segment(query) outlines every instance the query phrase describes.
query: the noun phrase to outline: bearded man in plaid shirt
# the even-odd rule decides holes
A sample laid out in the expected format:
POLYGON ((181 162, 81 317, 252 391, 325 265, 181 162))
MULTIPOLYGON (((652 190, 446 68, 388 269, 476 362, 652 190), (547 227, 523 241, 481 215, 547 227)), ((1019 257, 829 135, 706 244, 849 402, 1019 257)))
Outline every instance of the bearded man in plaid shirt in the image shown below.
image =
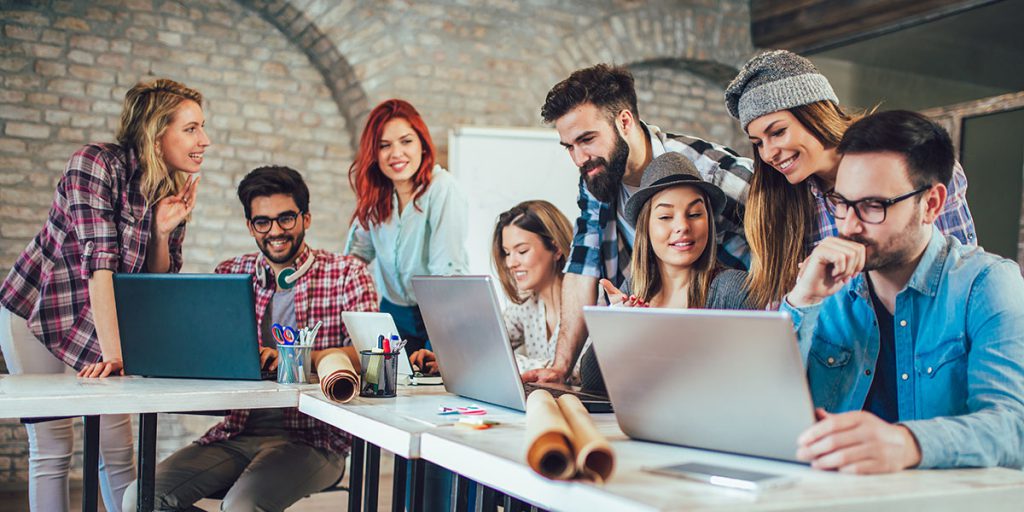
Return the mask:
MULTIPOLYGON (((253 274, 257 322, 260 334, 260 359, 265 368, 276 369, 276 343, 270 333, 270 324, 308 326, 323 321, 314 344, 314 361, 328 351, 343 351, 358 369, 358 357, 341 319, 343 311, 377 311, 379 300, 370 274, 362 260, 311 248, 304 241, 304 233, 310 226, 309 191, 300 174, 291 168, 271 166, 252 170, 238 186, 238 196, 244 207, 248 227, 261 252, 246 254, 220 263, 215 272, 253 274)), ((195 443, 176 452, 158 465, 156 472, 156 510, 188 510, 196 501, 226 489, 222 510, 283 510, 301 498, 336 483, 342 476, 351 441, 347 433, 300 413, 297 408, 234 410, 195 443)), ((125 511, 134 509, 136 486, 132 485, 124 500, 125 511)))

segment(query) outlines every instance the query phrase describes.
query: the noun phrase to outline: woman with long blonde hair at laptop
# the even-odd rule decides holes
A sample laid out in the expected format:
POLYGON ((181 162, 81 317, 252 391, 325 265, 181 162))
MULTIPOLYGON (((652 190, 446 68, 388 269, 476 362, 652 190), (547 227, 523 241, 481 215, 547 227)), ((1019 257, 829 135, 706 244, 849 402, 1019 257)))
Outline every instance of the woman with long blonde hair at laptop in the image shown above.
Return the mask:
MULTIPOLYGON (((629 199, 625 211, 628 220, 634 223, 636 232, 629 276, 621 291, 604 278, 600 282, 613 306, 635 307, 734 309, 752 309, 745 284, 746 272, 724 268, 715 260, 717 251, 715 217, 724 207, 724 194, 719 187, 703 180, 691 161, 676 153, 665 153, 652 161, 642 175, 640 188, 629 199)), ((581 378, 584 389, 596 392, 604 390, 604 382, 593 350, 585 350, 580 360, 581 378)))
MULTIPOLYGON (((492 237, 492 261, 503 290, 510 302, 503 312, 506 329, 513 347, 520 372, 549 366, 553 361, 559 325, 563 271, 571 242, 572 231, 570 222, 553 204, 542 200, 524 201, 499 215, 492 237)), ((413 363, 436 372, 433 354, 428 351, 418 351, 411 356, 413 363)))
MULTIPOLYGON (((0 346, 7 364, 13 374, 60 374, 73 368, 82 377, 103 377, 122 374, 121 350, 113 292, 113 273, 176 272, 181 268, 185 223, 195 206, 198 176, 209 141, 205 132, 201 93, 166 78, 137 84, 126 92, 115 143, 90 143, 73 153, 58 183, 46 223, 21 254, 0 289, 0 346)), ((71 418, 27 425, 29 445, 29 498, 31 510, 60 511, 69 508, 68 474, 74 447, 71 418)), ((123 492, 134 477, 131 424, 128 415, 105 415, 100 418, 101 489, 107 511, 120 511, 123 492)))
POLYGON ((636 235, 630 268, 631 273, 622 290, 617 289, 607 280, 600 280, 613 305, 641 307, 743 309, 747 296, 744 284, 746 272, 723 268, 716 260, 716 234, 715 217, 724 207, 724 193, 714 184, 704 181, 690 160, 673 153, 666 153, 653 160, 642 176, 640 188, 630 198, 625 208, 626 217, 636 225, 636 235))

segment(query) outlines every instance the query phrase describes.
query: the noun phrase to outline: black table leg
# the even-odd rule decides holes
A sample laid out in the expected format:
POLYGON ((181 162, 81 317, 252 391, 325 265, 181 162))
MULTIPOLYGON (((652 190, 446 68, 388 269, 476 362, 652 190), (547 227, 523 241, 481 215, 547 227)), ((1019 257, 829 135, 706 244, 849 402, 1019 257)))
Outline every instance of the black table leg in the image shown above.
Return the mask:
POLYGON ((99 455, 99 416, 84 416, 84 438, 83 484, 82 507, 83 512, 96 512, 98 505, 98 477, 99 455))
POLYGON ((504 512, 521 512, 527 508, 527 505, 522 501, 518 499, 508 495, 504 495, 504 512))
POLYGON ((497 509, 497 499, 496 490, 481 484, 478 487, 479 491, 477 495, 477 505, 476 510, 479 512, 495 512, 497 509))
POLYGON ((453 484, 452 503, 454 512, 468 512, 469 508, 468 500, 470 487, 475 485, 473 481, 460 474, 455 474, 455 479, 453 484))
POLYGON ((425 474, 424 462, 420 459, 414 459, 410 461, 411 469, 411 473, 410 512, 418 512, 424 509, 424 472, 425 474))
POLYGON ((359 438, 352 437, 350 469, 349 492, 349 501, 348 510, 351 512, 357 512, 362 510, 362 492, 363 478, 365 441, 359 438))
POLYGON ((406 488, 406 482, 407 460, 395 454, 394 459, 394 470, 392 494, 392 512, 404 512, 405 508, 406 488))
POLYGON ((139 425, 138 488, 137 511, 142 512, 151 512, 154 508, 155 469, 156 460, 157 413, 144 413, 139 415, 139 425))
POLYGON ((377 509, 379 478, 380 448, 372 443, 366 443, 365 457, 366 461, 364 479, 364 510, 371 511, 376 511, 377 509))

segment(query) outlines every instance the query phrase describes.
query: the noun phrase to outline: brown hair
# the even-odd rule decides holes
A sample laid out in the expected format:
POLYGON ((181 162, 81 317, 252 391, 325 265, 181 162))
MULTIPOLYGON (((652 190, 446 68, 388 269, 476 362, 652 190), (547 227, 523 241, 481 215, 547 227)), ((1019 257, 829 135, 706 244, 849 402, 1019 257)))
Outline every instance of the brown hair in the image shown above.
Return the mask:
POLYGON ((572 236, 571 222, 553 204, 542 200, 533 200, 520 203, 511 209, 499 215, 494 231, 492 249, 492 261, 504 291, 513 303, 522 304, 528 298, 519 292, 511 272, 502 262, 505 256, 502 237, 504 228, 511 225, 538 235, 548 250, 560 254, 555 263, 557 280, 561 281, 563 268, 568 257, 572 236))
MULTIPOLYGON (((631 264, 632 293, 647 303, 662 289, 662 282, 658 259, 650 242, 649 227, 653 201, 653 195, 643 206, 637 220, 633 254, 631 264)), ((714 214, 710 207, 710 201, 706 194, 699 187, 693 187, 702 195, 709 226, 708 239, 704 251, 692 266, 694 275, 690 282, 687 294, 687 308, 704 308, 711 284, 718 270, 716 232, 714 214)), ((682 183, 675 186, 688 186, 682 183)))
MULTIPOLYGON (((779 302, 795 283, 798 272, 798 265, 806 256, 816 228, 815 206, 809 183, 805 181, 794 185, 789 183, 782 174, 761 160, 758 150, 754 147, 754 171, 747 202, 744 220, 746 238, 753 256, 747 284, 751 304, 760 309, 779 302)), ((846 129, 861 115, 848 115, 835 103, 825 100, 788 109, 796 119, 827 149, 837 148, 846 129)))
POLYGON ((139 82, 126 93, 119 126, 116 133, 117 143, 126 148, 134 148, 137 152, 142 170, 140 189, 148 204, 152 205, 162 199, 179 192, 189 177, 184 173, 170 174, 163 160, 156 150, 156 142, 163 135, 181 104, 190 100, 202 106, 203 97, 198 91, 170 79, 161 78, 148 82, 139 82))

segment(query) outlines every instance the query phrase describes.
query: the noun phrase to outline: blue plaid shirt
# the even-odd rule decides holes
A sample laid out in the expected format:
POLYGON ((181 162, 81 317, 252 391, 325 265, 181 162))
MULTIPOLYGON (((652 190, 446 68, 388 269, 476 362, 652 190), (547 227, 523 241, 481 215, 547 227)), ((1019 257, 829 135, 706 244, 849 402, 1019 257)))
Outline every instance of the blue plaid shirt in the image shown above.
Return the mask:
MULTIPOLYGON (((936 220, 935 224, 943 234, 954 236, 963 244, 973 246, 977 245, 976 233, 972 215, 967 204, 966 193, 968 184, 966 176, 961 164, 957 161, 954 166, 953 175, 951 181, 948 185, 948 195, 942 211, 936 220)), ((826 191, 822 189, 817 179, 811 177, 808 181, 812 193, 815 199, 817 228, 810 233, 813 238, 806 241, 810 249, 824 239, 829 237, 838 236, 838 229, 835 220, 827 208, 825 196, 826 191)))
MULTIPOLYGON (((738 155, 733 149, 690 136, 664 133, 658 127, 640 122, 650 137, 653 158, 669 151, 678 152, 691 160, 704 179, 720 187, 726 194, 726 205, 721 216, 716 218, 720 261, 731 267, 747 269, 751 260, 743 229, 742 219, 752 173, 752 160, 738 155)), ((599 278, 607 278, 619 287, 629 276, 629 266, 632 250, 632 241, 625 229, 629 224, 619 212, 618 200, 608 203, 602 202, 592 196, 581 177, 578 200, 580 215, 575 222, 572 248, 564 272, 599 278)))

